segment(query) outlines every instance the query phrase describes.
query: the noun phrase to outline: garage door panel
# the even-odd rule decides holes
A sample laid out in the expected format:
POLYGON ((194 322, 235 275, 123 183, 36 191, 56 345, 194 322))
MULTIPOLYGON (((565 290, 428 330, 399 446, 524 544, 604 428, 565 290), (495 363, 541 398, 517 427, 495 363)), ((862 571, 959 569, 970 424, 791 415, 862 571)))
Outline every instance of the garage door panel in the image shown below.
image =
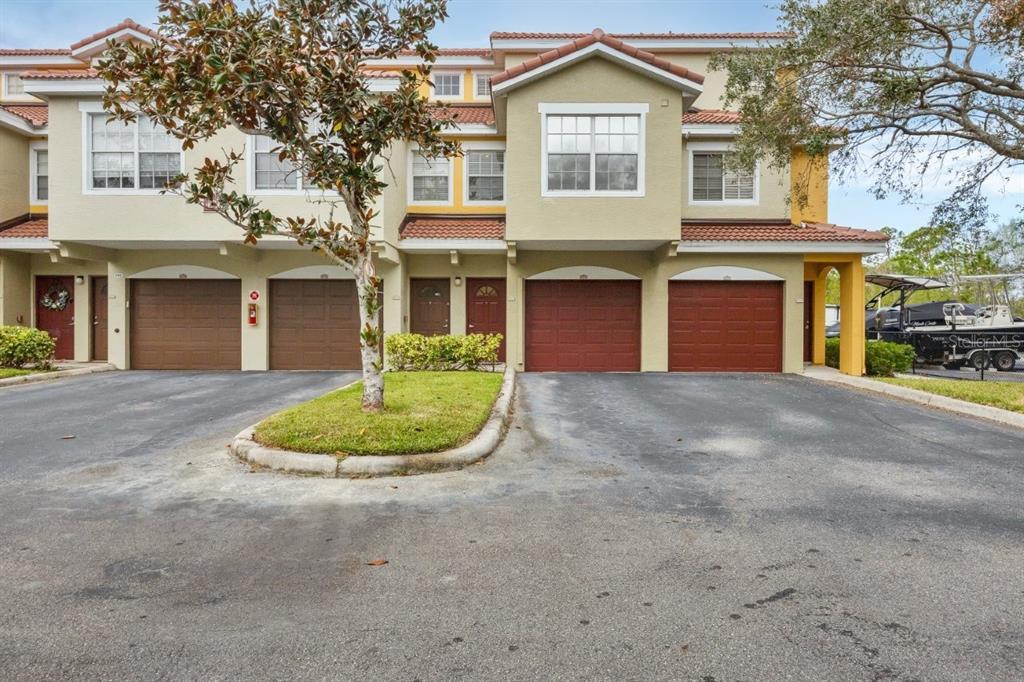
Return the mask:
POLYGON ((640 282, 621 280, 545 280, 526 282, 526 369, 532 371, 638 371, 640 366, 640 325, 641 303, 640 282))
POLYGON ((356 369, 361 368, 358 302, 355 283, 351 280, 270 280, 270 368, 289 370, 314 369, 356 369))
POLYGON ((238 280, 133 280, 131 287, 131 366, 136 369, 241 369, 241 288, 238 280))
POLYGON ((781 371, 782 337, 782 284, 777 282, 669 282, 669 371, 781 371))

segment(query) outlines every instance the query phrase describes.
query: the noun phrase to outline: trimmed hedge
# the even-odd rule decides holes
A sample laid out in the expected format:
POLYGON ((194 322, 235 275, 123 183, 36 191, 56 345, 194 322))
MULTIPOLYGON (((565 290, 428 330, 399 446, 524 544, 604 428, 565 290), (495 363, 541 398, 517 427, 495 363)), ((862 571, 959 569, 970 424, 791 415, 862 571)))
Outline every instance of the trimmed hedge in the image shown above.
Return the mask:
POLYGON ((20 368, 30 364, 39 369, 50 369, 57 342, 47 332, 33 328, 17 326, 0 326, 0 367, 20 368))
POLYGON ((445 335, 431 336, 409 333, 389 334, 385 340, 385 353, 390 369, 397 371, 431 371, 476 370, 484 365, 497 363, 502 334, 471 334, 463 336, 445 335))
MULTIPOLYGON (((912 368, 916 353, 913 347, 907 344, 889 342, 885 341, 867 341, 865 353, 866 373, 871 376, 893 376, 897 373, 909 372, 912 368)), ((826 339, 825 354, 825 364, 830 367, 839 368, 840 339, 836 338, 826 339)))

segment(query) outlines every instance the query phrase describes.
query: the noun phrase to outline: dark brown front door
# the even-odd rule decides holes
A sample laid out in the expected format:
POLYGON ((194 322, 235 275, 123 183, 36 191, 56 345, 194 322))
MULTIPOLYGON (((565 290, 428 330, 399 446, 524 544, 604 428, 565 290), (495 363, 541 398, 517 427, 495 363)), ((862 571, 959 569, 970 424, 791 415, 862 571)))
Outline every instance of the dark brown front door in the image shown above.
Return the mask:
POLYGON ((804 362, 813 362, 813 337, 814 285, 813 281, 804 282, 804 362))
POLYGON ((131 362, 132 369, 181 369, 228 370, 241 368, 241 342, 242 306, 240 281, 236 280, 142 280, 132 280, 130 304, 131 362))
POLYGON ((92 360, 106 361, 108 357, 108 281, 106 277, 93 277, 92 282, 92 289, 91 293, 93 317, 92 324, 92 360))
POLYGON ((442 279, 412 279, 410 283, 412 296, 410 329, 414 333, 430 336, 449 334, 450 306, 450 282, 448 278, 442 279))
POLYGON ((270 368, 289 370, 312 369, 357 369, 361 367, 359 306, 355 282, 351 280, 271 280, 269 308, 270 340, 270 368))
POLYGON ((50 334, 56 340, 55 358, 59 360, 68 360, 74 358, 74 278, 70 276, 36 276, 36 327, 50 334))
POLYGON ((526 341, 525 366, 526 371, 638 371, 640 367, 641 325, 641 282, 632 280, 533 280, 526 283, 525 337, 526 341))
POLYGON ((504 278, 469 278, 467 282, 467 333, 496 334, 503 335, 498 357, 500 362, 505 362, 506 308, 506 284, 504 278))
POLYGON ((669 371, 686 371, 781 372, 782 340, 782 282, 742 281, 676 281, 669 283, 669 371))

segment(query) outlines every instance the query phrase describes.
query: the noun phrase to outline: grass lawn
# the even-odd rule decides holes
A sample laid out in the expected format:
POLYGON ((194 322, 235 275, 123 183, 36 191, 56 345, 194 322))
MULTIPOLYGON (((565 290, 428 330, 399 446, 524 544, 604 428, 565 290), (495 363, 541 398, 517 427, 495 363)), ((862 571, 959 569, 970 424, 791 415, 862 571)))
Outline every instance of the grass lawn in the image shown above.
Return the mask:
POLYGON ((981 404, 1017 412, 1024 413, 1024 383, 1018 382, 977 381, 963 380, 924 379, 884 378, 878 380, 888 383, 981 404))
POLYGON ((46 371, 48 370, 25 369, 7 368, 0 367, 0 379, 4 379, 36 373, 46 371))
POLYGON ((255 440, 264 445, 303 452, 344 455, 377 455, 410 454, 440 451, 463 444, 475 436, 487 420, 502 383, 503 374, 493 372, 390 372, 385 374, 385 411, 378 414, 363 414, 360 403, 362 387, 360 383, 285 410, 265 419, 256 429, 255 440))

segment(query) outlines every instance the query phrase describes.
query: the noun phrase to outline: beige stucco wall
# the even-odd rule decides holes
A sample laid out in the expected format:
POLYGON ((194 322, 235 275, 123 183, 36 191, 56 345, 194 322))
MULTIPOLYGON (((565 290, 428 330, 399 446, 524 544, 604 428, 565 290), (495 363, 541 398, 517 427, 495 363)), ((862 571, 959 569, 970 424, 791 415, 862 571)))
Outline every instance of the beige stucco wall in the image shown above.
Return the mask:
MULTIPOLYGON (((682 142, 684 170, 681 181, 682 191, 682 217, 688 219, 785 219, 790 217, 790 204, 788 199, 790 187, 790 173, 788 168, 783 171, 770 167, 764 160, 758 164, 758 200, 756 204, 747 203, 731 205, 727 203, 711 202, 690 203, 690 146, 685 138, 682 142)), ((729 144, 730 140, 701 138, 693 141, 694 147, 704 143, 729 144)))
POLYGON ((31 264, 29 255, 15 252, 1 252, 0 257, 0 325, 30 325, 32 320, 31 264))
POLYGON ((646 252, 580 252, 520 251, 516 263, 507 265, 508 309, 507 316, 508 334, 507 347, 508 359, 520 370, 524 369, 525 281, 531 276, 557 268, 572 266, 596 266, 617 269, 642 280, 641 351, 641 370, 659 372, 668 369, 668 282, 673 276, 698 267, 729 265, 756 269, 784 279, 783 334, 783 372, 795 373, 803 371, 803 259, 801 255, 701 254, 662 255, 655 257, 646 252))
POLYGON ((679 91, 598 57, 593 57, 514 91, 508 95, 506 176, 508 190, 506 236, 511 240, 677 239, 681 212, 682 152, 680 145, 662 143, 679 137, 682 103, 679 91), (537 109, 541 102, 623 103, 645 103, 649 105, 644 139, 646 172, 645 194, 640 197, 542 197, 541 192, 542 116, 537 109))
MULTIPOLYGON (((422 254, 406 256, 406 271, 407 279, 423 278, 445 278, 449 280, 450 292, 450 333, 457 335, 465 334, 467 330, 466 302, 467 298, 467 278, 480 277, 506 277, 505 255, 460 254, 459 263, 452 265, 450 255, 422 254), (461 278, 461 283, 456 283, 456 277, 461 278)), ((410 296, 406 294, 403 309, 404 319, 403 330, 409 330, 410 310, 410 296)))
POLYGON ((0 126, 0 223, 29 213, 29 138, 0 126))

